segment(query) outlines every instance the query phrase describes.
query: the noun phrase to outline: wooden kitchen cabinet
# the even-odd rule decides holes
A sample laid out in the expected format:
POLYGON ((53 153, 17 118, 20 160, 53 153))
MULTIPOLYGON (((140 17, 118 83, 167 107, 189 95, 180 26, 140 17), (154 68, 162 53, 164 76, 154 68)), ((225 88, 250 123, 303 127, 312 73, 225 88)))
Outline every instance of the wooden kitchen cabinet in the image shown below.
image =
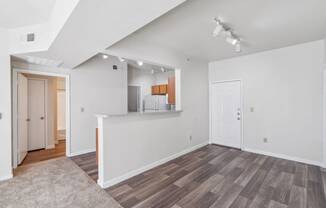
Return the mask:
POLYGON ((168 80, 167 92, 168 94, 168 103, 174 105, 176 104, 176 99, 175 84, 175 77, 173 76, 174 77, 169 77, 168 80))
POLYGON ((165 84, 161 85, 156 85, 152 86, 152 95, 165 95, 167 94, 167 90, 168 86, 165 84))
POLYGON ((162 96, 163 95, 167 94, 167 85, 165 84, 163 85, 159 85, 159 92, 162 96))
POLYGON ((152 95, 158 95, 160 91, 160 87, 157 85, 153 86, 152 87, 152 95))

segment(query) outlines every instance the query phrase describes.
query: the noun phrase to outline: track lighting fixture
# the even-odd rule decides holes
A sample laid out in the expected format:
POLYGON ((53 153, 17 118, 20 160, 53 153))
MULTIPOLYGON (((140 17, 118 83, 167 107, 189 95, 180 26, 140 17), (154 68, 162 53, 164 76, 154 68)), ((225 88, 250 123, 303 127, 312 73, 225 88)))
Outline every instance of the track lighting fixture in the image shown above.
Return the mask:
POLYGON ((223 32, 227 29, 225 29, 223 24, 222 23, 220 19, 216 18, 214 20, 216 23, 216 27, 213 32, 213 36, 216 37, 220 35, 221 33, 222 32, 223 32))
POLYGON ((213 31, 213 36, 216 37, 220 35, 222 33, 225 38, 226 42, 227 42, 232 45, 235 46, 235 51, 237 52, 241 52, 241 41, 239 37, 235 35, 232 31, 232 29, 227 26, 218 18, 214 18, 214 20, 216 23, 216 27, 213 31))
POLYGON ((226 37, 226 41, 232 45, 235 45, 239 43, 240 41, 240 40, 232 36, 230 37, 226 37))

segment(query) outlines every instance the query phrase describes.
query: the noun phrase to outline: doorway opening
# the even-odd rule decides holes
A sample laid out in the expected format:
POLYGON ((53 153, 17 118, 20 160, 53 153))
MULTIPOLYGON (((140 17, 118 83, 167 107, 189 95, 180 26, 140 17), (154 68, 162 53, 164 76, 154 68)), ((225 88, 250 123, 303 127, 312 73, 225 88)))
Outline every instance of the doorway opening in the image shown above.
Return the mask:
POLYGON ((70 154, 69 149, 70 145, 69 134, 69 77, 65 75, 58 75, 53 74, 39 73, 32 71, 14 69, 13 78, 13 124, 14 128, 13 137, 13 168, 38 162, 65 156, 70 154))

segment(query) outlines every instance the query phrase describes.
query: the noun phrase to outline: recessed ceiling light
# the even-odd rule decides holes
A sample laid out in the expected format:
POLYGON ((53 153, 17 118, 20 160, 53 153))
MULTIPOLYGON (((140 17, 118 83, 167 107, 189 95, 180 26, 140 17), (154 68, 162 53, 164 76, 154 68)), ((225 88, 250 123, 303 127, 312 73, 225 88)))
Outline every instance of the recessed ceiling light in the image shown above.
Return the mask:
POLYGON ((143 62, 141 61, 137 61, 137 64, 140 66, 144 65, 143 64, 143 62))
POLYGON ((109 56, 105 54, 103 54, 102 57, 104 59, 108 59, 109 56))

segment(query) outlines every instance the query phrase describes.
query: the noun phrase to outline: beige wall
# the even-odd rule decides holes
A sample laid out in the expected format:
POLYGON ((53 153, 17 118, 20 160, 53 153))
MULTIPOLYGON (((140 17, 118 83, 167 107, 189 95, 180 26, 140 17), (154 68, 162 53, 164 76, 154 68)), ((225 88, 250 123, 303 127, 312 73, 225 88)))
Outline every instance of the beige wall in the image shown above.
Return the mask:
MULTIPOLYGON (((57 114, 56 128, 57 132, 59 130, 65 130, 66 128, 66 101, 65 80, 64 78, 59 78, 58 76, 56 84, 56 89, 57 93, 56 95, 57 99, 56 116, 57 114)), ((58 139, 59 139, 58 135, 57 138, 58 139)))

